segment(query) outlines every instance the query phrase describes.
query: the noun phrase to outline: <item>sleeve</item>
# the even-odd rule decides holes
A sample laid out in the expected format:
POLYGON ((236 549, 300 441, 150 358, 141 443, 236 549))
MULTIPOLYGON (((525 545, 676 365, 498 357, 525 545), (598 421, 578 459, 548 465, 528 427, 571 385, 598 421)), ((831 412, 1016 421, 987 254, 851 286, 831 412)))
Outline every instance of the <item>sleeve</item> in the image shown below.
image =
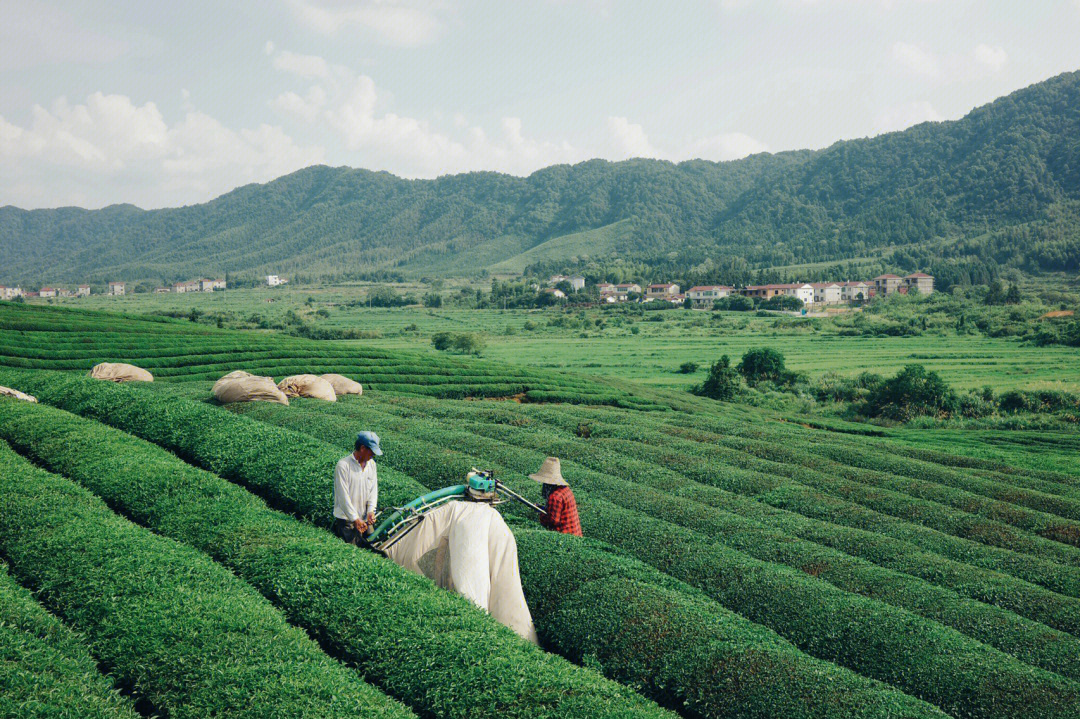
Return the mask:
POLYGON ((335 504, 340 504, 343 508, 349 522, 353 522, 360 518, 356 509, 353 504, 348 488, 347 481, 348 475, 347 469, 341 461, 335 466, 334 479, 334 484, 335 504))
POLYGON ((371 490, 368 495, 367 500, 366 512, 372 514, 376 511, 378 496, 378 489, 377 466, 373 460, 370 460, 372 464, 372 470, 373 480, 371 490))
POLYGON ((558 529, 563 521, 565 516, 565 502, 560 493, 556 492, 549 497, 548 506, 548 524, 551 528, 558 529))

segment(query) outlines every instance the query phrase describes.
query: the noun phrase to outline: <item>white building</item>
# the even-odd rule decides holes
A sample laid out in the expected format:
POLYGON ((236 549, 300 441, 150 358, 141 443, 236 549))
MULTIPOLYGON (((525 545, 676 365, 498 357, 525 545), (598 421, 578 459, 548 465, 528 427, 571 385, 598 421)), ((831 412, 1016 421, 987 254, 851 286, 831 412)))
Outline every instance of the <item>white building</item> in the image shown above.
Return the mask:
POLYGON ((50 297, 57 297, 57 290, 53 288, 47 287, 42 287, 39 291, 39 296, 43 298, 50 297))
POLYGON ((633 283, 627 283, 623 284, 619 284, 614 287, 617 294, 627 295, 633 293, 642 294, 642 288, 639 284, 633 283))
POLYGON ((556 288, 547 288, 540 291, 544 294, 549 294, 559 299, 566 299, 566 294, 562 291, 556 288))
POLYGON ((266 278, 267 285, 271 287, 279 286, 288 282, 287 278, 280 277, 276 275, 267 275, 266 278))
POLYGON ((694 308, 705 309, 711 308, 714 301, 727 296, 733 291, 733 287, 720 285, 711 285, 709 286, 695 286, 689 289, 686 293, 686 299, 691 301, 694 308))
POLYGON ((108 294, 114 296, 123 296, 125 293, 125 282, 108 282, 108 294))
POLYGON ((85 296, 90 296, 91 292, 91 288, 90 285, 79 285, 76 291, 76 296, 84 297, 85 296))
POLYGON ((613 284, 604 282, 597 284, 597 289, 600 295, 614 294, 616 292, 616 288, 613 284))
POLYGON ((837 304, 842 301, 842 289, 840 285, 836 283, 824 282, 819 283, 811 283, 813 288, 813 303, 816 305, 828 305, 837 304))
POLYGON ((572 289, 576 292, 584 289, 585 283, 585 277, 578 275, 570 276, 567 281, 571 284, 572 289))

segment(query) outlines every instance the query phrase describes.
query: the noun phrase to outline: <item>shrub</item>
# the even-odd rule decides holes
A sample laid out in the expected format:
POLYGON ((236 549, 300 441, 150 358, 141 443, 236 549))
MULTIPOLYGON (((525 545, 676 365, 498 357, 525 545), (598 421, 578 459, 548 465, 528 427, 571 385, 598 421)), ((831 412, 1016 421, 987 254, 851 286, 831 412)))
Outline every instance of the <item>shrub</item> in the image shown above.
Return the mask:
POLYGON ((786 369, 783 354, 777 350, 765 347, 750 349, 743 356, 737 368, 738 372, 745 378, 748 385, 753 386, 763 381, 769 381, 779 385, 789 381, 790 375, 786 369))
MULTIPOLYGON (((164 715, 179 717, 246 715, 346 716, 377 706, 387 717, 408 717, 411 713, 361 681, 355 672, 326 656, 304 632, 294 627, 262 597, 233 574, 193 548, 156 535, 117 516, 101 500, 71 482, 34 467, 5 446, 0 446, 0 472, 4 477, 4 490, 0 495, 0 546, 23 581, 40 591, 42 599, 68 622, 86 633, 95 656, 113 669, 119 679, 164 715)), ((101 450, 117 449, 114 443, 106 443, 101 450)))
POLYGON ((469 354, 480 355, 485 347, 485 341, 479 336, 472 333, 462 333, 455 336, 452 343, 453 348, 459 352, 465 354, 469 354))
POLYGON ((699 365, 696 362, 690 361, 682 363, 679 367, 678 372, 684 374, 691 374, 695 373, 699 369, 699 365))
POLYGON ((730 401, 737 396, 741 388, 741 381, 739 373, 734 369, 730 367, 730 358, 725 354, 711 366, 709 375, 703 383, 694 390, 696 394, 717 400, 730 401))
POLYGON ((451 334, 446 332, 440 332, 432 335, 432 344, 436 350, 444 351, 450 348, 453 342, 453 338, 451 334))
POLYGON ((729 295, 729 296, 715 300, 713 304, 713 309, 719 311, 750 311, 756 308, 751 298, 740 295, 729 295))
POLYGON ((129 701, 118 693, 108 678, 99 672, 96 662, 78 636, 38 604, 31 593, 16 583, 9 573, 7 565, 0 561, 0 715, 7 717, 70 717, 82 719, 138 719, 137 715, 129 701))
POLYGON ((640 329, 641 328, 636 325, 632 325, 634 326, 631 326, 630 331, 632 335, 637 335, 640 333, 640 329))
POLYGON ((900 421, 906 421, 916 416, 929 415, 933 416, 945 414, 955 410, 957 403, 956 395, 940 377, 936 372, 926 370, 924 366, 917 364, 910 364, 871 392, 866 404, 865 411, 869 416, 875 417, 880 416, 900 421))

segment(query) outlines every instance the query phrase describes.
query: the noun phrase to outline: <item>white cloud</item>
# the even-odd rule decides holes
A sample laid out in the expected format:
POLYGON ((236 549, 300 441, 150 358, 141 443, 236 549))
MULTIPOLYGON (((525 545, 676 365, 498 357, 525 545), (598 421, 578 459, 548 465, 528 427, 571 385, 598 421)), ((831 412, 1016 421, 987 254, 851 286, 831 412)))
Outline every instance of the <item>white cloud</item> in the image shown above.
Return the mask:
POLYGON ((302 54, 286 51, 282 51, 273 57, 273 67, 304 78, 326 78, 329 74, 329 65, 322 57, 302 54))
POLYGON ((612 116, 607 119, 607 129, 613 142, 615 151, 615 157, 619 159, 635 157, 656 157, 660 154, 653 148, 641 124, 631 123, 626 117, 612 116))
POLYGON ((917 74, 932 78, 937 77, 940 73, 939 62, 934 54, 916 45, 898 41, 892 45, 892 58, 905 68, 917 74))
POLYGON ((903 130, 920 123, 928 121, 940 121, 944 119, 931 103, 924 101, 917 101, 894 106, 882 111, 875 117, 874 130, 877 134, 903 130))
POLYGON ((326 93, 322 87, 317 85, 311 87, 304 97, 290 91, 283 93, 272 102, 271 106, 284 113, 292 115, 308 123, 313 123, 318 119, 326 103, 326 93))
POLYGON ((421 0, 287 0, 297 18, 320 34, 331 35, 359 27, 368 30, 386 44, 404 46, 415 46, 427 44, 435 40, 442 31, 442 23, 437 14, 441 7, 439 3, 421 0))
POLYGON ((974 51, 974 57, 977 63, 987 67, 994 72, 1001 70, 1007 64, 1009 57, 1006 51, 1001 46, 989 46, 985 44, 979 44, 974 51))
POLYGON ((241 184, 267 180, 323 160, 322 148, 296 145, 280 128, 267 125, 235 131, 204 113, 189 110, 179 122, 169 125, 153 101, 138 105, 124 95, 91 94, 84 104, 71 104, 61 97, 48 109, 35 105, 28 126, 19 127, 0 118, 0 194, 15 204, 55 205, 58 199, 99 206, 114 201, 119 188, 124 200, 147 206, 166 206, 207 200, 241 184))

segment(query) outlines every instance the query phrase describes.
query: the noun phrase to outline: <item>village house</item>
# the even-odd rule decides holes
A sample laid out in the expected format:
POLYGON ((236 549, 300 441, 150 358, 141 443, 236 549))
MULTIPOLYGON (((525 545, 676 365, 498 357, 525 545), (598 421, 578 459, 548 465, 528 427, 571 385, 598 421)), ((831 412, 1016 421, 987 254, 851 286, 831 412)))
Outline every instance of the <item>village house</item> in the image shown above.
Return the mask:
POLYGON ((198 291, 205 292, 211 292, 217 289, 226 289, 226 282, 222 279, 201 279, 197 281, 198 285, 198 291))
POLYGON ((70 297, 74 296, 74 292, 72 290, 65 288, 61 288, 57 290, 57 297, 70 297))
POLYGON ((610 283, 604 282, 596 285, 598 293, 602 295, 609 294, 614 294, 616 290, 615 285, 610 283))
POLYGON ((752 298, 759 298, 764 301, 770 299, 775 296, 783 294, 783 291, 779 285, 749 285, 737 291, 740 295, 752 298))
POLYGON ((17 297, 23 296, 23 293, 20 287, 9 287, 0 285, 0 300, 11 300, 17 297))
POLYGON ((171 291, 172 290, 168 287, 159 287, 155 288, 154 293, 161 294, 170 293, 171 291))
POLYGON ((813 290, 813 304, 818 305, 826 305, 837 304, 842 301, 842 289, 840 285, 836 283, 824 282, 818 283, 811 283, 813 290))
POLYGON ((266 275, 266 281, 267 285, 271 287, 279 286, 288 282, 287 278, 280 277, 277 275, 266 275))
POLYGON ((112 296, 123 296, 125 293, 125 282, 108 282, 108 294, 112 296))
POLYGON ((648 285, 646 295, 648 299, 668 300, 675 295, 680 294, 680 290, 679 285, 672 283, 660 283, 648 285))
POLYGON ((39 292, 33 291, 24 292, 22 296, 25 298, 35 298, 39 297, 39 292))
POLYGON ((666 298, 668 302, 677 305, 684 305, 686 298, 686 294, 677 294, 671 295, 666 298))
POLYGON ((857 302, 861 302, 869 299, 873 294, 872 287, 865 282, 861 281, 848 281, 841 284, 841 300, 848 303, 857 302))
POLYGON ((728 296, 733 291, 733 287, 721 285, 710 285, 706 286, 695 286, 691 288, 685 293, 686 299, 690 300, 693 307, 699 309, 711 309, 715 300, 728 296))
POLYGON ((882 274, 872 280, 873 285, 877 295, 887 296, 894 293, 903 283, 903 279, 894 274, 882 274))
POLYGON ((632 293, 642 294, 642 288, 639 284, 633 283, 627 283, 623 284, 616 284, 615 289, 617 294, 628 295, 632 293))
POLYGON ((903 283, 908 289, 915 288, 920 295, 930 295, 934 290, 934 278, 928 274, 918 272, 907 275, 903 279, 903 283))
POLYGON ((585 283, 585 278, 579 275, 567 276, 559 274, 560 275, 552 275, 549 279, 549 283, 554 286, 562 282, 566 282, 570 284, 572 290, 576 292, 584 289, 585 283))
POLYGON ((44 298, 55 297, 57 294, 57 290, 53 288, 47 287, 42 287, 39 291, 38 295, 44 298))
POLYGON ((75 295, 81 297, 90 296, 91 292, 91 288, 90 285, 84 285, 79 285, 77 289, 75 295))
POLYGON ((542 294, 548 294, 553 296, 559 299, 566 299, 566 294, 562 291, 556 288, 546 288, 541 291, 542 294))

